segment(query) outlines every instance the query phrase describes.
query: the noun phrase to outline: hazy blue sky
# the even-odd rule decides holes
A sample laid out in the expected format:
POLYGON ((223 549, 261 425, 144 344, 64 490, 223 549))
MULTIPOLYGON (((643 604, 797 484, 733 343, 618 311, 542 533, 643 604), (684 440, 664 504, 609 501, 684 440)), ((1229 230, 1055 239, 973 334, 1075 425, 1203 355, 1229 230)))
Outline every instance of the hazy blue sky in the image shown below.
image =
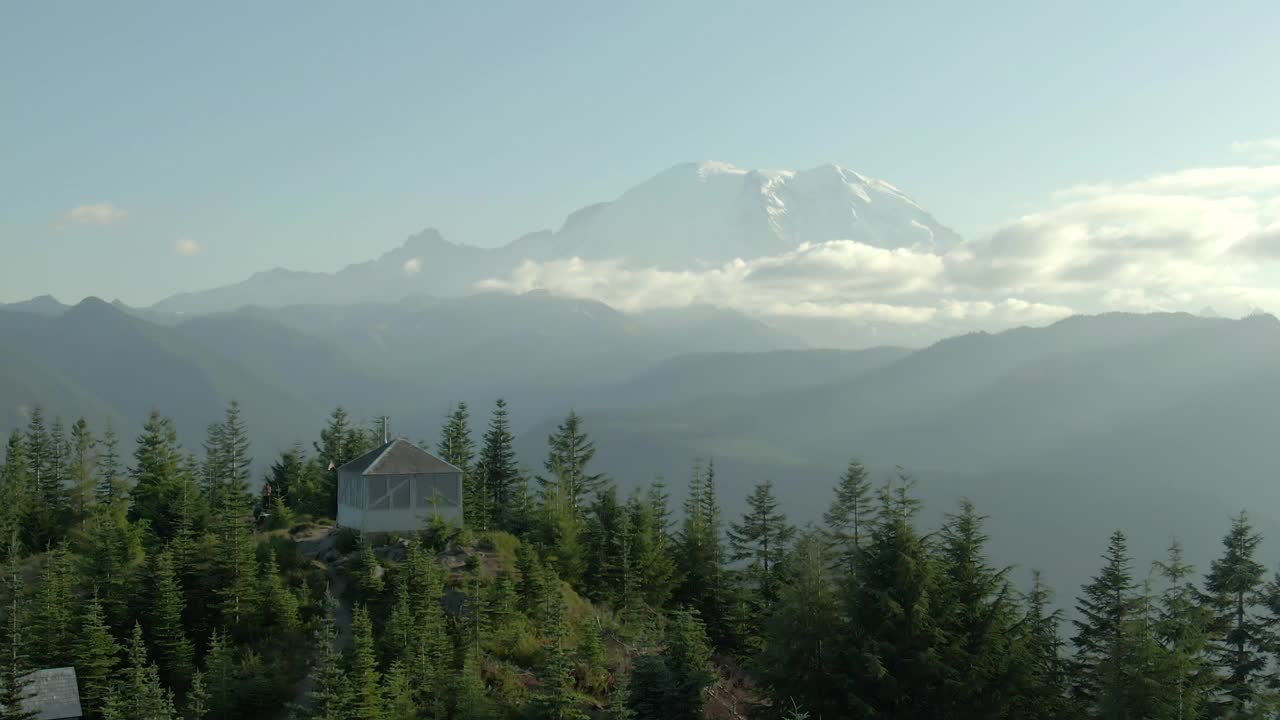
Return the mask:
POLYGON ((891 181, 968 237, 1046 203, 1052 192, 1078 183, 1135 180, 1149 174, 1232 162, 1230 143, 1279 136, 1280 5, 1271 0, 1240 2, 764 2, 725 2, 330 3, 326 2, 112 3, 12 2, 0 8, 0 302, 51 292, 66 302, 90 293, 145 304, 175 291, 218 285, 273 266, 326 271, 375 256, 427 225, 458 241, 498 245, 527 230, 557 226, 569 210, 615 195, 676 162, 711 158, 749 167, 803 168, 833 161, 891 181), (110 202, 73 220, 69 210, 110 202))

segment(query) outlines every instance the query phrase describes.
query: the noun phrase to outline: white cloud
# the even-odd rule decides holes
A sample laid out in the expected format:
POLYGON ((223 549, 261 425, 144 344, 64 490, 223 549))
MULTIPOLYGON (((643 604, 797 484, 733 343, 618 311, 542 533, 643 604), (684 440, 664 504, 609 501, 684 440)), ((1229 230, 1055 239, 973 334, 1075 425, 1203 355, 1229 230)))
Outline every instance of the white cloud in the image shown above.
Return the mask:
POLYGON ((418 274, 422 268, 422 264, 420 258, 415 257, 405 261, 403 265, 403 271, 406 275, 411 276, 418 274))
POLYGON ((195 240, 188 238, 181 238, 175 242, 174 248, 176 253, 185 256, 193 256, 198 254, 203 251, 203 246, 195 240))
POLYGON ((88 225, 108 225, 125 219, 129 213, 107 201, 98 203, 78 206, 69 211, 64 217, 65 221, 77 224, 88 225))
POLYGON ((637 268, 618 261, 587 261, 576 258, 526 263, 506 277, 486 280, 481 287, 519 292, 542 288, 566 296, 596 299, 628 311, 711 303, 761 317, 820 319, 924 328, 940 333, 1046 323, 1077 312, 1132 311, 1197 311, 1209 304, 1228 315, 1240 315, 1257 306, 1280 309, 1280 165, 1189 168, 1132 181, 1078 185, 1054 194, 1044 210, 1011 220, 989 236, 966 242, 944 254, 912 249, 887 250, 848 240, 802 245, 787 253, 732 262, 707 270, 681 271, 637 268))
POLYGON ((1280 137, 1275 137, 1248 141, 1236 141, 1230 145, 1232 152, 1243 154, 1267 156, 1280 155, 1280 137))

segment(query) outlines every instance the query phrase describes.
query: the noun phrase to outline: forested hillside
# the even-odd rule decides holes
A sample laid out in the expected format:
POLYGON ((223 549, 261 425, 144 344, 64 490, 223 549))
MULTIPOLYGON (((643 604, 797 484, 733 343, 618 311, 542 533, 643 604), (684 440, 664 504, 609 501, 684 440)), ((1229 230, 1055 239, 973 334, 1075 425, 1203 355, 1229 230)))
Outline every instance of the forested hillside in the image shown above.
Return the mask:
POLYGON ((924 522, 916 481, 903 469, 881 485, 856 459, 832 476, 821 522, 798 523, 779 508, 780 487, 766 481, 752 489, 742 514, 723 511, 724 468, 711 460, 695 463, 683 479, 679 513, 663 481, 625 491, 598 469, 597 449, 582 418, 571 412, 549 434, 537 473, 522 471, 504 401, 480 427, 463 404, 454 408, 429 447, 464 471, 465 517, 461 526, 426 520, 418 533, 363 538, 332 528, 337 467, 376 446, 376 435, 336 409, 314 442, 273 456, 260 492, 249 492, 254 450, 247 431, 255 420, 233 402, 199 445, 184 445, 167 416, 153 412, 126 457, 114 432, 46 417, 39 409, 8 440, 0 473, 0 528, 5 536, 0 718, 19 718, 28 670, 74 665, 87 717, 121 719, 285 718, 345 720, 607 718, 1133 718, 1269 717, 1280 705, 1276 628, 1280 620, 1280 576, 1260 560, 1264 541, 1247 514, 1203 515, 1221 538, 1207 565, 1193 568, 1176 540, 1151 568, 1134 560, 1122 526, 1069 550, 1095 569, 1083 588, 1058 587, 1075 618, 1063 623, 1050 588, 1055 579, 1037 574, 1022 592, 1009 569, 989 559, 983 509, 964 499, 946 509, 939 522, 924 522))

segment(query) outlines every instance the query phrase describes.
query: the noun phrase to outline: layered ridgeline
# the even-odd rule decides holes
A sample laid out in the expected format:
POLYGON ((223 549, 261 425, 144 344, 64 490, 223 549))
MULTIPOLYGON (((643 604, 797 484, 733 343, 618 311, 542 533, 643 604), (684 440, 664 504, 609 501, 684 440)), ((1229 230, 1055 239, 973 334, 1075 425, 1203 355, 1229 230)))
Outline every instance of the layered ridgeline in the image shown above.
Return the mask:
POLYGON ((1123 524, 1138 557, 1153 558, 1175 532, 1191 549, 1211 546, 1212 525, 1202 521, 1248 505, 1270 535, 1277 452, 1269 434, 1280 422, 1280 379, 1269 361, 1280 347, 1280 323, 1265 314, 1238 320, 1171 314, 1076 317, 1045 327, 955 337, 923 349, 787 350, 795 341, 760 322, 711 308, 633 315, 597 303, 533 294, 410 300, 394 304, 259 308, 157 324, 126 308, 90 300, 60 314, 0 311, 0 405, 4 430, 23 426, 35 404, 68 423, 83 414, 97 428, 111 421, 128 443, 152 407, 165 407, 184 436, 198 436, 233 398, 255 418, 253 442, 266 453, 305 439, 326 411, 341 403, 361 422, 389 413, 394 429, 415 438, 430 437, 452 402, 487 408, 499 395, 509 401, 521 460, 534 469, 543 443, 567 408, 576 408, 589 422, 601 450, 600 465, 628 487, 658 475, 681 477, 697 457, 717 459, 726 511, 740 511, 751 486, 766 479, 777 483, 781 505, 800 523, 819 516, 832 478, 850 455, 861 457, 880 479, 899 463, 915 473, 929 508, 948 508, 966 494, 992 512, 993 556, 1025 567, 1038 562, 1067 584, 1077 584, 1091 572, 1090 560, 1069 549, 1123 524))
POLYGON ((154 305, 157 312, 190 314, 232 310, 248 305, 339 304, 398 301, 414 295, 453 296, 472 293, 483 280, 505 276, 525 262, 573 258, 622 261, 629 266, 691 271, 735 260, 781 254, 805 244, 849 239, 878 248, 909 248, 924 251, 944 251, 959 243, 960 237, 892 185, 832 164, 801 172, 745 170, 720 162, 680 164, 629 190, 615 200, 586 207, 570 215, 559 230, 530 233, 500 247, 483 248, 451 243, 434 229, 425 230, 375 260, 353 265, 332 274, 277 269, 259 273, 235 285, 173 296, 154 305))

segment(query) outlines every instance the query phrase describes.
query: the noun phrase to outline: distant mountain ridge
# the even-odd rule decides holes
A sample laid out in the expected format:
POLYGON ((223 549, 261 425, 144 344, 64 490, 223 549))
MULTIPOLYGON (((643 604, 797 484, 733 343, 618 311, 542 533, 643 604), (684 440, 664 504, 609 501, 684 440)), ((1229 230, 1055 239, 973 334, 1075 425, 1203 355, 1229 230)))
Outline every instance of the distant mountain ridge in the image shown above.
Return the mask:
POLYGON ((804 244, 849 239, 877 247, 943 251, 958 244, 961 239, 896 187, 833 164, 802 171, 744 170, 719 161, 680 164, 623 193, 616 200, 593 204, 570 214, 559 230, 528 233, 499 248, 483 248, 452 243, 430 227, 373 260, 352 265, 331 274, 275 269, 257 273, 240 283, 208 290, 178 294, 157 303, 150 309, 166 313, 198 314, 233 310, 247 305, 342 304, 397 301, 411 295, 457 296, 474 292, 479 281, 504 276, 526 261, 547 261, 576 257, 586 260, 616 260, 631 266, 683 270, 703 269, 732 261, 786 253, 804 244))

